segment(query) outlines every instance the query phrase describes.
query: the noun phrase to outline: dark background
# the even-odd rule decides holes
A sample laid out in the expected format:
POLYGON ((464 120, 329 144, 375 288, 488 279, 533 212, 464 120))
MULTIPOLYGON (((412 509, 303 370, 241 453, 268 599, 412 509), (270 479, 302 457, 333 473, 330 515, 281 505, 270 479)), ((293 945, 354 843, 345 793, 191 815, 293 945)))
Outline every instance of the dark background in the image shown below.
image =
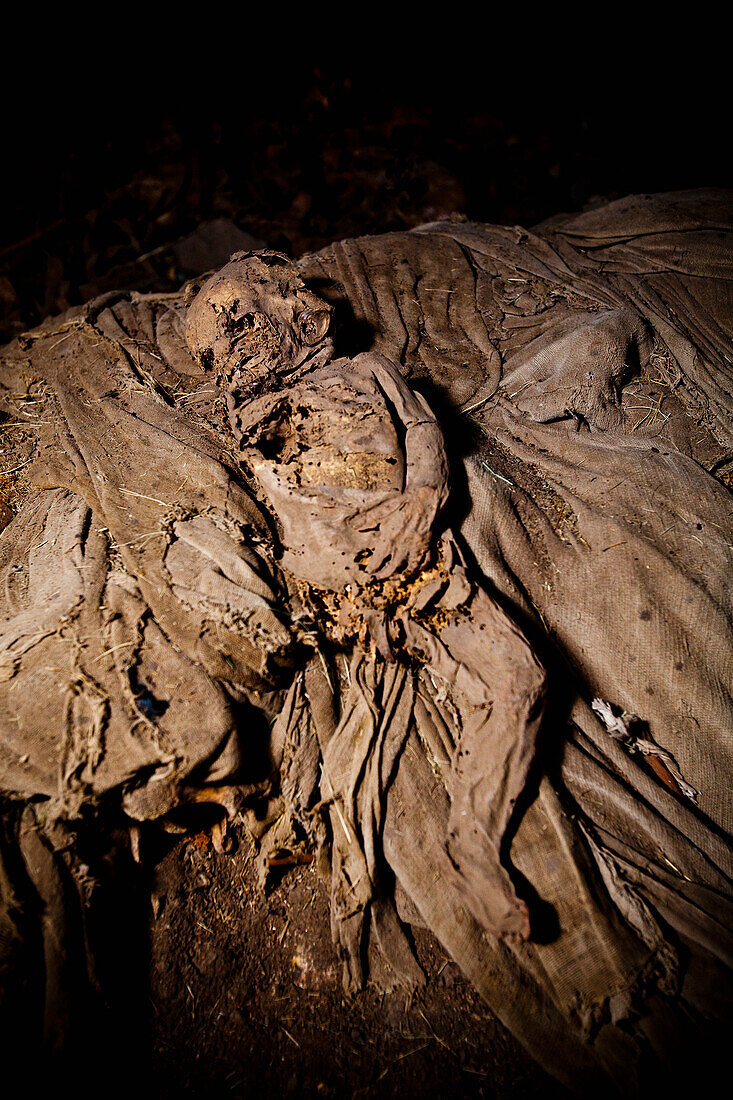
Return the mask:
POLYGON ((573 63, 545 61, 541 69, 521 54, 496 66, 497 48, 463 58, 435 46, 409 67, 388 53, 382 60, 321 65, 305 62, 262 68, 248 64, 219 82, 172 73, 152 90, 145 80, 111 98, 103 67, 82 76, 62 66, 46 75, 40 98, 29 98, 20 86, 5 96, 0 251, 0 336, 7 337, 108 288, 174 289, 188 276, 223 262, 230 251, 255 239, 294 256, 346 236, 405 228, 458 211, 475 220, 530 226, 555 213, 573 211, 630 193, 731 184, 728 67, 700 56, 682 41, 675 48, 647 53, 632 41, 612 57, 575 55, 573 63), (174 243, 213 222, 215 230, 181 251, 174 243))

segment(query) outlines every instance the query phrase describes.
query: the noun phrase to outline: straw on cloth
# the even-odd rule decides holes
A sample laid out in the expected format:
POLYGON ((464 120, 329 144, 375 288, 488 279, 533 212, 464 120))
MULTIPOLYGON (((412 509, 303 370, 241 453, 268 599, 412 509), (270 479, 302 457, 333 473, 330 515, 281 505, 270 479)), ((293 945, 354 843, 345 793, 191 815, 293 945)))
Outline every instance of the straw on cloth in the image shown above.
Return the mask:
MULTIPOLYGON (((242 799, 270 792, 279 816, 261 851, 286 849, 295 827, 330 861, 333 933, 350 989, 368 980, 412 986, 423 980, 406 924, 425 923, 531 1055, 568 1086, 637 1094, 668 1079, 699 1078, 730 1018, 733 611, 731 597, 733 426, 731 195, 711 191, 636 197, 527 230, 450 221, 336 244, 293 263, 274 253, 237 254, 220 273, 173 296, 109 295, 17 339, 3 352, 3 409, 19 418, 18 395, 32 394, 37 441, 33 462, 18 477, 26 503, 0 537, 0 785, 7 804, 2 867, 30 861, 29 813, 47 861, 69 859, 57 832, 116 819, 161 820, 204 788, 238 786, 242 799), (265 766, 260 735, 265 720, 272 726, 265 766)), ((73 907, 52 904, 54 873, 44 873, 49 1000, 61 1004, 58 921, 73 921, 73 907)), ((16 951, 19 880, 3 871, 2 944, 16 951)))

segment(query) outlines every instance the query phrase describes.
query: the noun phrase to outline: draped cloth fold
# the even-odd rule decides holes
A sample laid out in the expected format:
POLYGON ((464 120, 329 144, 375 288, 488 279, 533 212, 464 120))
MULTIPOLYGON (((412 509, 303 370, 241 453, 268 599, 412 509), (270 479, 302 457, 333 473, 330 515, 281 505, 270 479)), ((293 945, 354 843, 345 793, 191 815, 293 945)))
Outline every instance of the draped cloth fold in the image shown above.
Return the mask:
POLYGON ((689 1079, 699 1046, 711 1058, 730 1012, 732 897, 730 771, 733 760, 733 608, 730 584, 733 542, 733 225, 731 196, 713 192, 637 197, 528 230, 447 222, 336 244, 292 264, 273 254, 236 258, 215 280, 217 301, 199 298, 195 348, 188 343, 185 296, 112 295, 50 322, 4 349, 0 405, 16 416, 18 395, 33 395, 38 447, 20 481, 22 508, 0 537, 0 789, 10 805, 0 878, 2 944, 16 944, 13 844, 27 868, 43 853, 46 924, 72 911, 54 903, 54 829, 121 814, 133 822, 162 819, 199 788, 234 783, 287 809, 272 830, 281 844, 293 819, 330 860, 332 928, 350 989, 368 979, 413 986, 424 979, 394 898, 402 894, 533 1057, 571 1087, 640 1094, 667 1076, 689 1079), (607 731, 614 722, 637 724, 645 745, 659 748, 656 773, 607 731), (229 359, 218 365, 206 333, 220 323, 229 359), (45 838, 35 846, 12 824, 32 820, 45 838), (321 340, 333 315, 339 354, 321 340), (348 347, 369 329, 372 347, 348 347))

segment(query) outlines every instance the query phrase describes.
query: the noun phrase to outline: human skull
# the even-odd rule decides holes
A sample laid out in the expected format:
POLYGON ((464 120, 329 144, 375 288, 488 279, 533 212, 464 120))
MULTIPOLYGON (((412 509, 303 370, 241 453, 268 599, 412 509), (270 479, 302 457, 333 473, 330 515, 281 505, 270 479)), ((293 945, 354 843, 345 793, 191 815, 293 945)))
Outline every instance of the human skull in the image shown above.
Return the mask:
POLYGON ((187 344, 194 357, 204 369, 216 369, 220 377, 246 387, 248 383, 261 387, 278 376, 290 374, 300 368, 317 366, 331 356, 333 348, 328 335, 331 324, 331 308, 307 289, 286 257, 273 252, 242 253, 234 255, 222 269, 205 281, 188 310, 185 327, 187 344))

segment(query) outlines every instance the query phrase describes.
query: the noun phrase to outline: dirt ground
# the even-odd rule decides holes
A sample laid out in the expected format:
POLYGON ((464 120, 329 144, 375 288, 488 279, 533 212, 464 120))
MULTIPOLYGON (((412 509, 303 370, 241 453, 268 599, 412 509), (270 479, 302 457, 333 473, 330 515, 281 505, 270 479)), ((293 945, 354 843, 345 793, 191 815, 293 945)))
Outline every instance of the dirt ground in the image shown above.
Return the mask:
POLYGON ((291 869, 266 895, 260 888, 244 830, 238 830, 236 852, 216 854, 205 832, 176 845, 153 869, 153 890, 160 899, 157 917, 150 917, 150 1031, 152 1065, 160 1095, 252 1094, 265 1085, 276 1095, 379 1097, 452 1095, 469 1097, 560 1096, 562 1092, 537 1068, 494 1017, 426 930, 415 930, 416 947, 427 976, 426 986, 412 997, 401 991, 380 995, 371 989, 350 998, 342 997, 340 968, 331 946, 327 890, 312 865, 291 869))
MULTIPOLYGON (((105 128, 50 127, 41 152, 31 144, 6 181, 0 244, 0 338, 7 339, 50 315, 111 288, 174 289, 187 278, 223 263, 235 248, 267 245, 295 255, 342 237, 411 226, 458 211, 478 219, 530 225, 549 215, 632 191, 721 183, 719 162, 699 156, 692 173, 689 154, 705 144, 705 128, 692 137, 694 120, 683 120, 682 144, 672 159, 659 159, 659 140, 653 157, 638 118, 627 126, 625 153, 618 147, 621 120, 578 107, 565 117, 526 103, 517 108, 439 95, 433 88, 364 90, 357 78, 311 69, 285 91, 245 117, 205 113, 107 117, 105 128)), ((559 1097, 565 1095, 531 1060, 494 1017, 426 930, 415 929, 415 943, 428 980, 415 996, 369 990, 346 1000, 330 938, 327 889, 311 864, 290 869, 265 893, 258 882, 251 843, 241 823, 234 824, 232 853, 216 853, 207 829, 175 840, 144 831, 139 865, 125 849, 95 914, 103 946, 98 964, 121 1062, 110 1068, 110 1080, 134 1081, 137 1094, 161 1097, 251 1096, 382 1097, 559 1097)), ((4 436, 1 469, 10 470, 30 452, 31 436, 4 436)), ((0 479, 0 526, 13 515, 13 476, 0 479)))

